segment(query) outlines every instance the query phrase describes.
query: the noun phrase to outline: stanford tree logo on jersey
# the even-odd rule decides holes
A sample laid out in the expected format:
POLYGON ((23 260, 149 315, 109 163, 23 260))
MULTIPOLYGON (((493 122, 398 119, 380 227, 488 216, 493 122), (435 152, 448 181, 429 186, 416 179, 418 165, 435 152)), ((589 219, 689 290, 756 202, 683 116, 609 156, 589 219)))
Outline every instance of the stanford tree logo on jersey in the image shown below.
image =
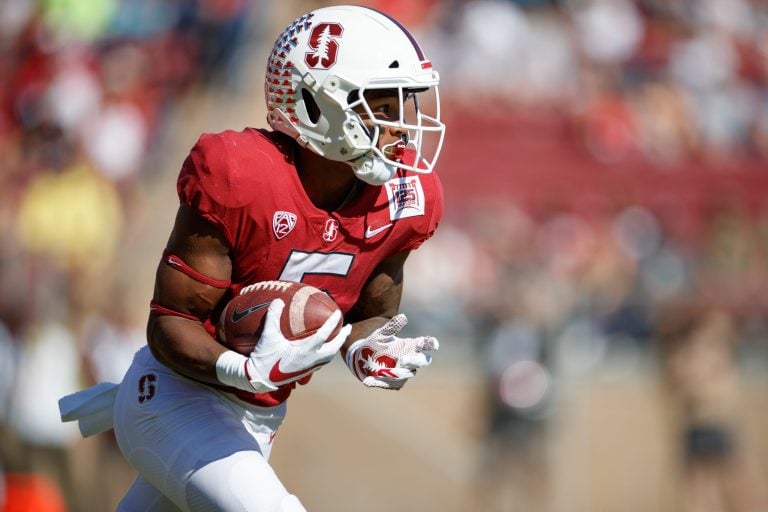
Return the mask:
POLYGON ((339 232, 339 222, 333 218, 327 220, 325 224, 323 236, 323 240, 328 243, 333 242, 336 238, 339 232))

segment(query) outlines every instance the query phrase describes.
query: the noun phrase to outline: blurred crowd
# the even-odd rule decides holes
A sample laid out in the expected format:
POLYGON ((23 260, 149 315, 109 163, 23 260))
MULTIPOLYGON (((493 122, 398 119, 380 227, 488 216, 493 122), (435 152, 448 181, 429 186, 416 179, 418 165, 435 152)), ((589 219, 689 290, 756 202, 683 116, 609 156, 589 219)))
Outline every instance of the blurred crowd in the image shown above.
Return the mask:
POLYGON ((545 461, 548 428, 556 423, 562 387, 610 367, 650 371, 665 388, 679 447, 679 510, 757 511, 767 507, 765 446, 748 437, 744 419, 748 409, 744 381, 765 373, 768 332, 768 210, 766 206, 768 159, 768 4, 746 0, 469 0, 425 3, 428 22, 417 29, 445 82, 442 91, 454 123, 467 123, 448 144, 461 145, 473 156, 442 166, 451 176, 445 187, 458 209, 447 211, 452 225, 438 232, 437 239, 413 256, 410 304, 432 328, 469 337, 487 379, 487 463, 481 474, 497 480, 499 501, 490 510, 546 510, 545 461), (503 188, 528 183, 551 184, 551 179, 516 181, 513 173, 533 166, 573 184, 518 205, 505 199, 503 188), (585 190, 577 173, 607 167, 630 169, 616 187, 585 190), (529 150, 547 163, 527 161, 509 148, 526 148, 509 138, 520 136, 565 156, 559 159, 529 150), (668 186, 667 175, 682 176, 680 189, 631 193, 632 186, 654 184, 649 175, 659 176, 656 188, 668 186), (487 181, 485 199, 464 202, 461 193, 451 194, 451 185, 467 193, 484 174, 487 181), (495 146, 481 142, 483 137, 501 140, 495 146), (757 176, 754 185, 734 184, 757 176), (565 139, 555 144, 534 137, 565 139), (497 154, 487 156, 482 149, 494 147, 497 154), (593 164, 580 165, 582 153, 593 164))
MULTIPOLYGON (((430 5, 418 35, 441 71, 453 100, 475 110, 501 98, 511 105, 542 105, 558 108, 575 120, 583 142, 597 160, 613 163, 638 156, 655 165, 673 165, 689 158, 728 164, 733 159, 768 157, 768 7, 759 0, 447 0, 414 2, 430 5)), ((413 2, 394 2, 407 20, 413 2)))
POLYGON ((473 352, 485 374, 488 450, 484 476, 499 477, 498 485, 516 497, 489 510, 545 510, 546 496, 531 497, 544 477, 548 432, 559 423, 559 405, 569 386, 608 371, 620 371, 628 376, 657 375, 665 393, 673 418, 670 428, 678 429, 680 467, 711 466, 704 493, 694 491, 691 506, 676 510, 757 510, 765 503, 764 446, 748 438, 743 424, 749 403, 743 381, 763 377, 768 358, 768 325, 764 289, 768 283, 766 218, 756 225, 740 211, 723 211, 710 223, 703 239, 693 246, 671 236, 659 219, 644 206, 630 206, 612 216, 592 218, 570 211, 556 211, 538 218, 504 202, 473 215, 463 226, 445 226, 430 245, 412 256, 407 309, 424 327, 450 338, 474 339, 473 352), (730 478, 735 481, 729 491, 717 491, 730 478), (513 474, 498 472, 512 464, 513 474), (734 478, 725 469, 733 465, 734 478))
MULTIPOLYGON (((237 97, 256 41, 269 45, 281 27, 268 25, 278 2, 239 0, 6 0, 0 3, 0 244, 0 470, 13 475, 43 473, 59 486, 69 510, 89 510, 83 503, 113 503, 130 479, 130 472, 99 487, 98 472, 84 467, 69 450, 80 436, 74 426, 58 423, 57 398, 99 380, 119 381, 135 349, 144 343, 143 324, 148 298, 136 293, 137 279, 152 280, 126 271, 132 258, 156 258, 134 248, 153 226, 148 189, 177 172, 179 161, 166 168, 153 165, 175 128, 172 114, 195 103, 183 101, 222 89, 237 97)), ((739 379, 752 368, 764 369, 768 321, 768 210, 726 201, 696 218, 697 237, 685 237, 672 219, 647 204, 626 204, 591 213, 550 206, 532 210, 499 197, 498 184, 475 173, 466 177, 486 186, 489 199, 480 206, 453 202, 436 237, 410 258, 404 308, 414 324, 444 336, 472 340, 469 346, 487 377, 488 459, 499 459, 507 449, 521 460, 541 461, 539 440, 557 409, 558 384, 616 362, 658 360, 659 373, 679 400, 681 451, 693 461, 729 461, 739 445, 739 379)), ((364 3, 393 14, 412 30, 441 73, 443 109, 456 122, 528 110, 558 112, 567 127, 561 134, 583 149, 591 166, 634 162, 651 169, 705 166, 751 173, 768 172, 768 3, 757 0, 372 0, 364 3)), ((100 438, 102 467, 116 459, 112 440, 100 438)), ((759 502, 760 489, 745 483, 744 500, 743 511, 759 502)), ((446 192, 462 187, 458 172, 446 172, 446 192)), ((331 2, 290 2, 294 14, 331 2)), ((495 161, 515 161, 515 155, 496 154, 495 161)), ((518 510, 508 503, 491 510, 518 510)))
POLYGON ((166 151, 170 117, 183 99, 210 88, 237 90, 242 49, 258 36, 259 23, 248 23, 254 7, 268 15, 270 5, 238 0, 180 0, 176 1, 68 0, 53 1, 9 0, 0 2, 0 234, 0 403, 0 469, 13 476, 5 488, 9 496, 6 510, 107 510, 117 497, 109 494, 123 492, 131 474, 111 470, 116 452, 110 439, 105 440, 106 456, 70 452, 79 435, 75 426, 58 421, 57 398, 98 380, 119 381, 135 350, 144 343, 143 323, 147 302, 145 281, 151 276, 137 276, 129 261, 136 258, 141 239, 151 227, 149 191, 166 169, 154 169, 152 155, 166 151))

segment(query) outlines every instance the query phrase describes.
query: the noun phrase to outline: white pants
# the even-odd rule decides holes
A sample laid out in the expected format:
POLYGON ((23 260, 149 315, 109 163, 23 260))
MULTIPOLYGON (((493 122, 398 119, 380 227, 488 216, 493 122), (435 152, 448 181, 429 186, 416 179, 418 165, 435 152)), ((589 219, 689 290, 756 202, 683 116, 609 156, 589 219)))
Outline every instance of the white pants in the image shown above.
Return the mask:
POLYGON ((114 429, 119 446, 124 456, 140 474, 117 509, 121 512, 168 511, 278 512, 285 510, 304 510, 295 498, 289 494, 268 463, 273 437, 285 417, 286 403, 266 409, 247 404, 212 388, 179 375, 156 361, 147 348, 138 351, 120 386, 114 406, 114 429))

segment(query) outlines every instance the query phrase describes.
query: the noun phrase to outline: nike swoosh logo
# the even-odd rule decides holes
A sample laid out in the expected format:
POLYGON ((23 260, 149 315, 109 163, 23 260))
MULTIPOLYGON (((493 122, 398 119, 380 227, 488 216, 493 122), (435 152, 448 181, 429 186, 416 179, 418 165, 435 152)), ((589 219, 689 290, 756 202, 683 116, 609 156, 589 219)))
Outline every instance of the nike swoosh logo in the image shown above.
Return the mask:
POLYGON ((269 306, 270 302, 266 302, 260 304, 254 305, 244 310, 240 311, 236 309, 232 311, 231 319, 234 324, 256 311, 265 307, 269 306))
POLYGON ((278 360, 273 366, 270 372, 269 377, 272 382, 276 384, 279 384, 288 380, 305 375, 324 364, 324 362, 311 367, 291 372, 283 372, 279 367, 281 360, 278 360))
POLYGON ((371 238, 386 230, 392 226, 392 222, 388 224, 384 225, 374 229, 371 229, 370 225, 366 229, 365 234, 365 238, 371 238))

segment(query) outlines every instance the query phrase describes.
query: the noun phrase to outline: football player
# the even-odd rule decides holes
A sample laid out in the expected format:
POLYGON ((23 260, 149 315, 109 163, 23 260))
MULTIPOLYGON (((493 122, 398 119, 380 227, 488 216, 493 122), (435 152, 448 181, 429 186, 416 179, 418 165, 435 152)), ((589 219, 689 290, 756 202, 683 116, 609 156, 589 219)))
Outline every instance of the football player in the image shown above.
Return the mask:
POLYGON ((408 338, 398 336, 407 318, 398 312, 403 286, 403 266, 409 254, 434 233, 443 211, 441 184, 433 171, 445 133, 439 110, 438 75, 410 33, 397 21, 377 11, 358 6, 337 6, 318 9, 299 17, 278 37, 267 63, 265 89, 268 122, 272 129, 245 129, 201 136, 182 166, 177 185, 181 205, 157 272, 148 326, 148 346, 139 351, 119 388, 100 388, 87 399, 62 399, 62 417, 80 420, 82 430, 89 434, 113 426, 121 451, 140 474, 120 504, 120 511, 304 511, 300 501, 286 490, 268 463, 272 442, 286 412, 286 401, 297 383, 307 383, 312 372, 341 352, 354 376, 371 388, 398 389, 432 360, 429 353, 438 349, 438 340, 427 336, 408 338), (225 303, 246 285, 265 280, 301 281, 326 291, 340 307, 347 323, 337 336, 328 339, 339 318, 333 315, 319 331, 300 343, 285 341, 278 326, 284 304, 279 299, 270 304, 262 335, 249 357, 230 350, 215 338, 215 323, 225 303), (114 399, 114 417, 101 421, 93 411, 106 409, 114 399))

